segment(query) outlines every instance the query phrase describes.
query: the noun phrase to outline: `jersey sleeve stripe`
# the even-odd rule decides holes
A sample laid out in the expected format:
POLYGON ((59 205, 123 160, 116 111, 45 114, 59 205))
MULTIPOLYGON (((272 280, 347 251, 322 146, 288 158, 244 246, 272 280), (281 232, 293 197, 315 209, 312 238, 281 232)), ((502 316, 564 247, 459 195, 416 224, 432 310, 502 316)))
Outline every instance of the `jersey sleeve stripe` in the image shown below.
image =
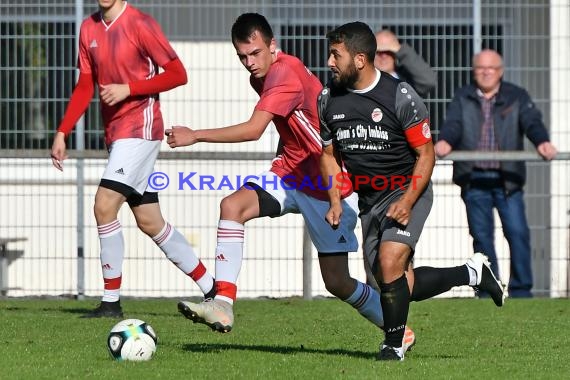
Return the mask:
POLYGON ((317 132, 311 125, 309 121, 302 111, 298 110, 295 113, 295 114, 301 125, 306 132, 313 143, 320 149, 321 147, 321 141, 320 137, 317 132))

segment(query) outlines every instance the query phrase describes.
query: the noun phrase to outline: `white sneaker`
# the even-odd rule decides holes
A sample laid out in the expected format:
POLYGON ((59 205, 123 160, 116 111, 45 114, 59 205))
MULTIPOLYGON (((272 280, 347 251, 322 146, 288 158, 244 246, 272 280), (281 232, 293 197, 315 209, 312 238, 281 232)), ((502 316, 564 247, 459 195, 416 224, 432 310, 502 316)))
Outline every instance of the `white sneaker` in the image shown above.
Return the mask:
POLYGON ((207 299, 200 303, 194 303, 186 301, 182 301, 178 303, 178 310, 187 318, 191 320, 195 323, 201 323, 209 326, 212 330, 224 333, 231 332, 234 320, 232 305, 224 301, 212 299, 207 299))
POLYGON ((403 352, 405 353, 409 351, 411 351, 412 347, 414 346, 416 342, 415 333, 407 326, 406 325, 402 344, 403 352))
POLYGON ((465 264, 476 272, 476 285, 473 285, 474 288, 488 293, 491 297, 496 305, 500 307, 504 304, 507 294, 504 286, 495 276, 491 269, 487 256, 481 253, 477 252, 465 264))

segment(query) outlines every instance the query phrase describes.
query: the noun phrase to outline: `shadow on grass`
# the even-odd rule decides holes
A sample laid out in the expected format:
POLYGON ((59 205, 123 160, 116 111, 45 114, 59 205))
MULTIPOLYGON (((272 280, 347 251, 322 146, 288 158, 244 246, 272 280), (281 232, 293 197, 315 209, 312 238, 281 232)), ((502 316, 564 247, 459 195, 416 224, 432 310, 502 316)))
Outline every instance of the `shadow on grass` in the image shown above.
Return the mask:
POLYGON ((230 350, 255 351, 283 354, 302 353, 317 354, 336 355, 334 356, 343 355, 357 358, 374 359, 377 354, 368 352, 340 349, 321 349, 307 348, 301 345, 301 347, 269 345, 256 345, 234 344, 193 343, 195 344, 186 344, 182 347, 186 351, 201 353, 215 353, 230 350))
MULTIPOLYGON (((171 311, 157 312, 147 311, 143 309, 139 310, 132 310, 130 309, 126 310, 123 308, 124 315, 124 319, 132 318, 136 318, 138 319, 152 317, 179 316, 176 309, 174 309, 171 311)), ((70 314, 75 314, 82 315, 90 312, 97 307, 98 304, 94 304, 92 307, 76 308, 62 308, 44 309, 49 310, 57 311, 70 314)))
POLYGON ((68 308, 56 310, 64 313, 75 314, 85 314, 92 311, 96 306, 95 306, 91 308, 85 307, 87 308, 68 308))
MULTIPOLYGON (((337 349, 321 349, 307 348, 302 345, 299 347, 295 346, 259 345, 231 344, 205 343, 196 343, 192 344, 185 344, 182 348, 186 351, 200 353, 220 353, 229 350, 256 351, 281 354, 292 354, 297 353, 320 354, 340 356, 347 356, 355 358, 361 358, 369 360, 374 360, 378 354, 374 353, 355 350, 337 349)), ((427 359, 438 359, 446 360, 463 358, 460 354, 453 355, 445 354, 431 354, 423 352, 419 352, 415 349, 410 351, 406 354, 406 358, 427 359)))
POLYGON ((20 312, 24 311, 35 312, 41 311, 42 312, 59 312, 73 314, 84 314, 91 311, 94 308, 65 308, 61 306, 55 306, 53 307, 30 308, 20 307, 8 307, 4 309, 5 311, 16 312, 20 312))
POLYGON ((19 307, 7 307, 3 310, 8 311, 14 311, 18 312, 26 309, 19 307))

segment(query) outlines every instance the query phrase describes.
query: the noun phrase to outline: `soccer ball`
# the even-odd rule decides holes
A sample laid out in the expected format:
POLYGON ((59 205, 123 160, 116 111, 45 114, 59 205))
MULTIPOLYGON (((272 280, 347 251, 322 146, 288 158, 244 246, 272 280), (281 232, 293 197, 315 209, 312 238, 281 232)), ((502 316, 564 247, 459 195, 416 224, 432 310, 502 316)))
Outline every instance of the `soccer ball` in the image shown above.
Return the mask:
POLYGON ((107 345, 110 352, 111 356, 117 360, 144 361, 151 359, 156 350, 157 337, 152 327, 144 321, 136 319, 127 319, 116 324, 110 331, 107 341, 107 345))

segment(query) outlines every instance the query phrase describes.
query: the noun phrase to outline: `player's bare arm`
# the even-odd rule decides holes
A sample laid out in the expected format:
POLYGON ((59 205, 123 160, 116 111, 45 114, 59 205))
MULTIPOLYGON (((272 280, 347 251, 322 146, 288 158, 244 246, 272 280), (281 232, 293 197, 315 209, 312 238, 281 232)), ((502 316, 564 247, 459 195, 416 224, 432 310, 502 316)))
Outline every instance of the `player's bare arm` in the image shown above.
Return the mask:
POLYGON ((255 141, 260 138, 273 118, 273 114, 267 111, 255 110, 248 121, 238 124, 221 128, 193 130, 187 127, 179 126, 175 126, 165 131, 167 138, 167 142, 171 148, 193 145, 198 142, 219 143, 233 143, 251 141, 255 141))
POLYGON ((324 147, 320 158, 320 166, 323 179, 323 183, 327 189, 330 205, 329 210, 325 216, 326 221, 330 224, 332 228, 338 228, 342 214, 341 195, 341 185, 338 180, 338 176, 341 172, 340 161, 337 153, 334 149, 332 143, 331 145, 324 147), (332 180, 332 184, 328 183, 332 180))
POLYGON ((412 175, 412 180, 402 197, 395 202, 391 204, 386 215, 402 225, 407 225, 411 214, 411 210, 414 204, 429 184, 435 163, 434 143, 430 142, 414 148, 417 158, 412 175))

